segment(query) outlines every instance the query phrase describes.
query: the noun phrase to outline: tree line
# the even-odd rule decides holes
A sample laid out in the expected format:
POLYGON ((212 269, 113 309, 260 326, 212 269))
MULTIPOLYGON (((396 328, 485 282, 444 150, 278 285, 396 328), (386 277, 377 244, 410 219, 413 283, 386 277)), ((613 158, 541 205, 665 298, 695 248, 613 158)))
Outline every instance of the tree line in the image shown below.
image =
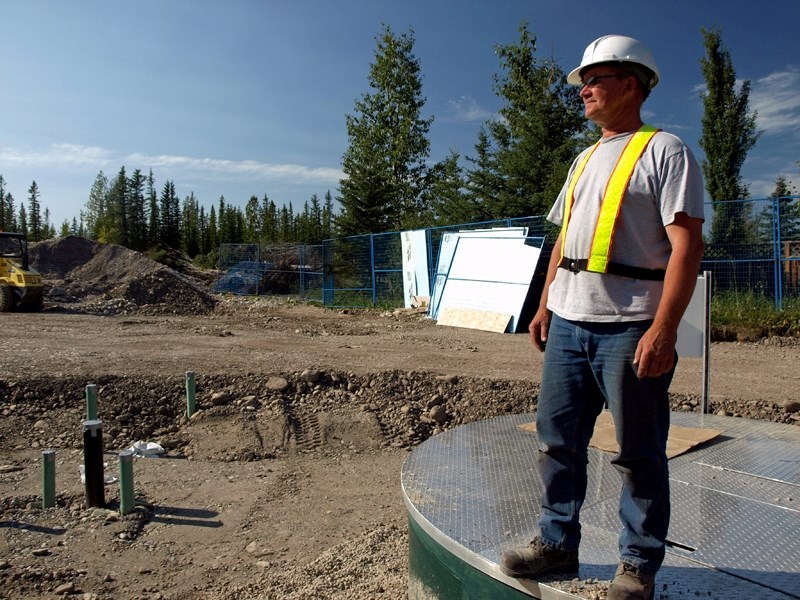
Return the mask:
MULTIPOLYGON (((414 54, 414 32, 397 34, 385 25, 376 37, 376 49, 368 73, 369 91, 355 101, 353 112, 344 116, 349 142, 341 161, 345 177, 339 183, 338 212, 329 190, 321 200, 314 194, 299 212, 284 203, 280 208, 266 196, 251 196, 243 209, 221 198, 207 210, 192 193, 180 201, 170 180, 157 189, 152 171, 145 175, 139 168, 128 175, 124 166, 111 181, 100 171, 79 217, 61 225, 60 235, 78 235, 139 250, 173 248, 206 262, 213 262, 219 243, 319 243, 325 238, 546 214, 559 192, 574 156, 598 137, 600 131, 584 117, 582 100, 566 79, 566 73, 553 59, 537 57, 536 38, 523 20, 517 42, 495 47, 500 71, 492 77, 493 90, 503 103, 498 114, 479 126, 473 156, 462 156, 454 149, 440 162, 431 162, 429 132, 435 117, 425 117, 421 64, 414 54)), ((740 243, 764 230, 765 214, 753 215, 749 204, 728 202, 749 197, 749 190, 739 174, 745 158, 758 139, 757 114, 749 108, 750 81, 738 85, 730 53, 723 43, 719 29, 701 29, 706 55, 699 60, 706 85, 701 95, 704 108, 700 145, 705 154, 701 162, 707 191, 714 205, 709 243, 740 243)), ((42 210, 35 181, 30 188, 27 209, 21 203, 17 211, 0 175, 0 229, 19 228, 35 240, 55 235, 47 209, 42 210)), ((787 204, 786 220, 800 228, 800 210, 796 202, 787 204)), ((783 175, 776 181, 776 197, 797 192, 783 175)))

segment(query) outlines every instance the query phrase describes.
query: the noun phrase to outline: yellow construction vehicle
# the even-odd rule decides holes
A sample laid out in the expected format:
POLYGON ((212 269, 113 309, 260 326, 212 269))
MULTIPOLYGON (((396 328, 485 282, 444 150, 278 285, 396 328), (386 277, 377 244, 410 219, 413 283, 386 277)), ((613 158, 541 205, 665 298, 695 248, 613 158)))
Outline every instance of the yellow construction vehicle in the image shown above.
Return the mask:
POLYGON ((22 308, 39 312, 43 307, 43 285, 41 276, 35 269, 30 268, 27 239, 23 233, 0 232, 0 312, 10 311, 18 305, 22 308))

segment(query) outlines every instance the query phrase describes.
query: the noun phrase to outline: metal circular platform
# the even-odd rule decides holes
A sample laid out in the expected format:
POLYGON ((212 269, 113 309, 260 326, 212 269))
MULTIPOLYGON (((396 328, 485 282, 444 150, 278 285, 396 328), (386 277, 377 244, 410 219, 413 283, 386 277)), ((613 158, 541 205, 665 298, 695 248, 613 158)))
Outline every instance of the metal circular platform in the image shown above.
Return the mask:
MULTIPOLYGON (((503 575, 497 562, 503 550, 526 545, 535 535, 540 503, 541 481, 535 458, 538 444, 537 434, 521 427, 534 421, 533 414, 510 415, 464 425, 430 438, 412 452, 402 468, 401 483, 409 521, 409 600, 449 599, 588 598, 593 581, 611 580, 617 565, 619 476, 610 464, 611 453, 590 449, 588 494, 581 515, 582 537, 578 580, 517 580, 503 575)), ((800 597, 800 427, 737 418, 673 412, 672 423, 681 427, 720 429, 723 433, 712 441, 670 460, 672 515, 665 562, 656 580, 656 598, 662 600, 698 597, 725 600, 783 600, 800 597)))

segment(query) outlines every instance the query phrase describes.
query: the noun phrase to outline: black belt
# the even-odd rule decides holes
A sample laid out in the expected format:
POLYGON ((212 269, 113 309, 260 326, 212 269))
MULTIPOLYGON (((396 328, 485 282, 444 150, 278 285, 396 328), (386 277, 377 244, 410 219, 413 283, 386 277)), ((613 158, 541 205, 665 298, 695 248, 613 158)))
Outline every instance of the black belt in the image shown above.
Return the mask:
MULTIPOLYGON (((606 273, 616 275, 645 280, 663 281, 665 276, 665 270, 661 269, 651 269, 626 265, 613 262, 608 262, 606 273)), ((571 259, 566 257, 562 257, 558 265, 559 268, 563 268, 575 273, 582 271, 587 271, 588 259, 571 259)))

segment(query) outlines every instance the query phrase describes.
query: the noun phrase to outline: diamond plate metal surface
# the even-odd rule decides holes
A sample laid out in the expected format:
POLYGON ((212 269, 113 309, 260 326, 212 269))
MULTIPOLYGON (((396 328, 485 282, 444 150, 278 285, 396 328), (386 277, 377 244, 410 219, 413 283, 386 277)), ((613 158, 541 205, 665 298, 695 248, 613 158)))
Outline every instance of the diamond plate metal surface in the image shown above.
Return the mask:
MULTIPOLYGON (((722 436, 701 448, 670 460, 673 510, 667 557, 658 577, 656 598, 784 599, 800 597, 800 492, 793 481, 792 458, 800 452, 800 429, 794 426, 690 413, 674 413, 672 422, 687 427, 709 427, 725 430, 722 436)), ((535 534, 539 508, 541 481, 535 459, 538 442, 535 433, 521 430, 518 426, 533 421, 533 414, 505 416, 465 425, 432 437, 413 451, 402 468, 401 481, 409 516, 452 554, 506 584, 538 598, 583 598, 572 581, 547 580, 536 583, 509 579, 499 570, 498 561, 503 550, 527 544, 535 534)), ((583 533, 579 579, 611 580, 617 564, 619 476, 610 464, 610 455, 591 449, 587 498, 582 515, 583 533)))

